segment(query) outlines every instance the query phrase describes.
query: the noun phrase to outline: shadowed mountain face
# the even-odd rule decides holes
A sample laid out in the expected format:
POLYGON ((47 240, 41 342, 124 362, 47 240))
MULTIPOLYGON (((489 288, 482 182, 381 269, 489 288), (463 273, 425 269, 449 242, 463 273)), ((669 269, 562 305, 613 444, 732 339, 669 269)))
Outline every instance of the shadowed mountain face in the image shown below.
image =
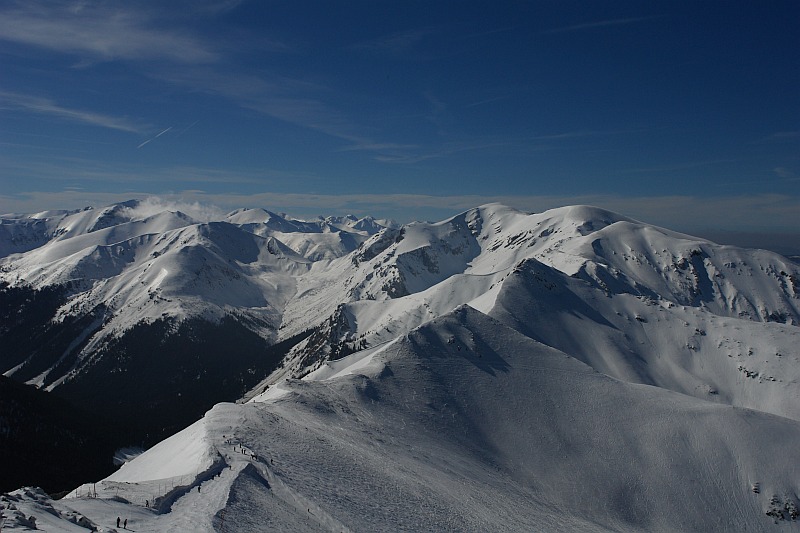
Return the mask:
POLYGON ((53 391, 54 395, 62 397, 116 422, 119 434, 112 440, 121 445, 127 443, 149 446, 176 432, 198 418, 216 403, 223 401, 235 401, 260 380, 277 368, 288 350, 297 339, 271 344, 231 316, 215 323, 197 319, 188 319, 178 324, 168 320, 138 325, 123 336, 109 340, 96 354, 96 362, 77 378, 67 381, 53 391))
POLYGON ((40 381, 42 388, 54 385, 52 393, 110 421, 116 426, 108 436, 109 441, 120 447, 127 444, 151 445, 195 420, 218 401, 234 401, 280 365, 286 352, 302 335, 274 344, 251 330, 252 322, 233 313, 216 322, 195 318, 178 321, 169 317, 150 323, 141 322, 121 335, 108 337, 91 352, 90 361, 83 361, 81 352, 92 335, 102 330, 106 306, 93 309, 84 315, 67 315, 60 323, 51 320, 66 300, 69 289, 63 286, 51 286, 40 289, 5 286, 0 289, 0 301, 4 314, 4 327, 0 334, 6 365, 14 368, 13 379, 40 381))
MULTIPOLYGON (((586 368, 634 388, 625 391, 651 391, 666 401, 690 397, 701 405, 741 407, 799 421, 800 268, 788 259, 770 252, 725 246, 648 225, 596 207, 572 206, 530 215, 499 205, 481 206, 439 223, 413 223, 398 228, 371 219, 331 218, 302 222, 261 210, 241 210, 215 222, 199 223, 182 214, 166 212, 137 219, 133 203, 98 211, 50 212, 47 217, 4 220, 15 240, 1 249, 18 251, 0 259, 0 371, 18 381, 30 383, 114 421, 113 443, 151 445, 194 421, 218 402, 256 398, 271 405, 277 390, 295 391, 318 390, 321 382, 365 371, 374 354, 410 343, 434 362, 440 353, 474 354, 467 367, 480 372, 458 383, 440 376, 426 386, 449 396, 451 387, 470 387, 469 380, 491 376, 493 382, 510 372, 514 349, 554 351, 573 362, 555 376, 586 368), (438 318, 450 316, 455 308, 466 322, 442 341, 438 318), (492 348, 486 328, 509 332, 516 348, 492 348)), ((371 405, 383 405, 400 389, 382 390, 400 363, 387 360, 380 373, 363 384, 363 399, 371 405)), ((470 417, 461 420, 480 441, 470 442, 495 464, 507 453, 470 417)), ((630 505, 606 526, 650 527, 624 514, 640 511, 630 505)), ((459 400, 451 396, 429 403, 456 420, 465 412, 450 410, 459 400)), ((256 475, 252 469, 238 491, 250 491, 256 475)), ((515 368, 536 373, 538 357, 515 368)), ((562 441, 567 458, 574 434, 562 441)), ((402 383, 420 396, 434 394, 402 383)), ((408 416, 399 411, 386 414, 399 420, 408 416)), ((478 400, 463 409, 481 409, 478 400)), ((565 487, 555 500, 568 498, 565 487)), ((649 435, 640 445, 656 443, 649 435)), ((499 410, 485 416, 508 416, 499 410)), ((686 412, 675 415, 684 425, 686 412)))
POLYGON ((111 473, 113 469, 112 425, 103 423, 102 419, 83 410, 74 408, 67 402, 44 392, 0 376, 0 453, 2 457, 3 469, 0 478, 0 492, 6 492, 22 486, 36 484, 52 494, 70 490, 77 484, 90 481, 111 473))

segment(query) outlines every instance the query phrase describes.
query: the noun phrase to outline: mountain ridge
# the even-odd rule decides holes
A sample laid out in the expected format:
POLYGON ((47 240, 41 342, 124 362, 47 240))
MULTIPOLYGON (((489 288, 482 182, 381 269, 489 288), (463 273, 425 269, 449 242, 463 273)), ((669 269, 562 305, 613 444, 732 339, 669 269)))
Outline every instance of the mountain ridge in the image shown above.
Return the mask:
POLYGON ((105 336, 120 336, 135 325, 172 317, 181 320, 195 316, 215 321, 234 312, 247 318, 256 333, 272 343, 319 327, 327 321, 346 326, 331 343, 373 344, 387 341, 399 328, 406 331, 458 305, 479 297, 489 300, 518 262, 533 258, 570 276, 581 278, 607 294, 631 294, 653 300, 667 300, 682 306, 702 307, 716 315, 800 324, 800 273, 794 263, 768 252, 725 247, 638 222, 629 218, 592 206, 569 206, 531 215, 497 204, 487 204, 438 223, 412 223, 399 228, 385 227, 373 234, 352 228, 362 222, 375 223, 374 219, 341 218, 298 222, 265 210, 239 210, 224 216, 221 222, 197 222, 179 212, 165 211, 138 219, 133 215, 140 203, 132 201, 99 210, 57 213, 53 239, 35 249, 1 259, 0 278, 12 286, 69 286, 67 300, 54 315, 55 322, 86 313, 102 314, 103 320, 81 350, 86 355, 101 345, 105 336), (342 240, 317 242, 312 248, 307 245, 308 238, 342 234, 353 240, 344 251, 342 240), (455 298, 441 295, 448 290, 455 298))
MULTIPOLYGON (((0 329, 0 341, 10 348, 0 356, 0 372, 66 397, 96 412, 131 420, 130 431, 117 444, 153 444, 194 421, 218 402, 295 403, 294 392, 362 373, 401 344, 414 341, 427 354, 425 336, 449 320, 467 320, 461 328, 495 329, 517 339, 511 344, 536 352, 552 350, 579 366, 625 384, 625 391, 652 390, 641 397, 677 394, 701 405, 753 410, 782 417, 789 428, 800 419, 800 353, 800 266, 768 251, 736 248, 656 227, 592 206, 571 206, 530 214, 497 204, 479 206, 437 223, 419 222, 398 226, 368 218, 330 217, 301 222, 266 210, 240 210, 203 222, 174 211, 155 212, 132 202, 95 211, 51 212, 2 220, 0 250, 34 247, 0 257, 0 301, 6 326, 0 329), (43 226, 52 230, 40 241, 43 226)), ((460 333, 436 347, 473 354, 472 364, 497 377, 504 368, 488 366, 482 349, 460 333)), ((393 373, 391 363, 363 384, 358 409, 369 411, 380 384, 393 373)), ((230 480, 247 494, 261 477, 275 487, 263 469, 247 469, 230 480)), ((649 527, 622 513, 597 530, 649 527)), ((674 414, 683 425, 691 410, 674 414)), ((446 389, 460 384, 437 377, 446 389)), ((584 512, 578 522, 584 525, 593 520, 584 512)), ((752 439, 741 445, 750 457, 752 439)), ((796 505, 795 496, 781 502, 796 505)), ((475 338, 490 334, 475 330, 475 338)))
MULTIPOLYGON (((95 487, 102 499, 118 492, 134 505, 151 496, 162 512, 137 518, 137 530, 164 530, 190 519, 202 531, 224 527, 242 531, 258 527, 277 527, 287 531, 394 530, 398 527, 410 529, 518 531, 538 527, 553 531, 724 531, 735 529, 769 531, 775 521, 797 528, 796 440, 800 435, 799 422, 751 410, 711 403, 657 387, 627 383, 605 375, 558 350, 527 337, 469 306, 462 306, 380 347, 329 363, 304 380, 290 380, 247 404, 218 404, 202 420, 138 457, 95 487)), ((83 485, 60 503, 89 516, 96 505, 79 496, 90 488, 83 485)))

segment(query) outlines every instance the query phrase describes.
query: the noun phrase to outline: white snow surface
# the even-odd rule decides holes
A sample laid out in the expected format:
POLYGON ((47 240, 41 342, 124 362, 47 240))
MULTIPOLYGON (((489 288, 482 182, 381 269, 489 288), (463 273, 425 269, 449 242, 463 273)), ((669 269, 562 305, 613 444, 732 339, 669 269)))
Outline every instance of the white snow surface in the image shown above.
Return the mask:
POLYGON ((797 528, 789 513, 796 508, 800 474, 800 422, 757 411, 712 403, 656 387, 627 383, 603 374, 560 351, 533 340, 465 305, 370 353, 331 364, 340 368, 305 380, 284 382, 285 393, 277 398, 243 404, 218 404, 198 423, 138 457, 107 480, 81 487, 64 500, 49 502, 60 514, 77 513, 110 530, 116 516, 130 517, 129 528, 136 531, 174 531, 190 526, 193 531, 700 531, 772 531, 779 510, 781 527, 797 528), (155 503, 155 509, 144 508, 144 499, 155 503), (184 452, 204 448, 212 453, 184 452), (95 489, 99 498, 85 497, 95 489))
POLYGON ((800 267, 775 253, 724 246, 648 225, 590 206, 570 206, 532 215, 491 203, 438 223, 392 224, 352 217, 300 221, 263 210, 236 210, 222 221, 198 223, 176 212, 136 219, 131 205, 102 210, 9 217, 0 228, 0 251, 16 250, 0 261, 0 280, 37 285, 74 280, 74 295, 62 313, 103 302, 111 317, 93 342, 155 317, 220 316, 233 309, 260 318, 265 337, 281 341, 308 329, 317 332, 296 346, 282 367, 246 395, 247 403, 216 405, 202 420, 140 455, 104 481, 80 487, 58 503, 19 490, 15 506, 51 516, 83 516, 107 531, 123 513, 134 531, 764 531, 798 527, 800 408, 800 267), (27 239, 4 239, 5 225, 27 239))
MULTIPOLYGON (((0 260, 0 281, 37 288, 57 284, 70 287, 70 298, 54 318, 57 323, 70 315, 86 313, 100 306, 104 307, 100 323, 96 323, 72 370, 47 386, 50 391, 79 370, 109 337, 122 335, 136 325, 166 318, 184 319, 196 316, 216 321, 231 313, 253 319, 248 322, 265 339, 276 339, 286 302, 294 296, 297 280, 307 273, 312 262, 349 253, 381 226, 371 219, 330 219, 311 223, 282 218, 262 210, 249 210, 228 215, 225 221, 200 223, 179 212, 163 211, 140 218, 136 217, 138 202, 133 201, 103 209, 8 216, 0 225, 0 249, 6 256, 0 260)), ((49 370, 30 382, 42 386, 49 370)), ((13 375, 15 369, 6 369, 6 374, 13 375)))
MULTIPOLYGON (((213 321, 234 312, 258 325, 257 333, 267 339, 282 340, 329 322, 337 327, 330 332, 331 343, 349 343, 350 349, 382 344, 462 304, 471 303, 488 313, 505 279, 519 262, 534 259, 566 275, 585 280, 596 290, 611 295, 625 294, 691 307, 716 316, 800 325, 800 268, 789 260, 772 253, 718 245, 649 225, 597 208, 576 205, 530 215, 498 204, 481 206, 439 223, 413 223, 398 228, 387 222, 349 216, 302 221, 261 209, 236 210, 217 222, 197 222, 179 212, 138 209, 139 202, 133 201, 99 210, 42 213, 3 219, 0 228, 28 228, 44 222, 50 232, 13 240, 0 233, 0 248, 35 246, 29 250, 0 259, 0 281, 37 287, 68 282, 71 296, 55 320, 103 306, 102 323, 80 351, 73 373, 111 336, 120 336, 137 324, 171 317, 179 320, 200 316, 213 321)), ((316 368, 324 360, 301 354, 307 343, 297 348, 292 373, 298 377, 316 368)), ((47 371, 34 381, 43 384, 47 371)))

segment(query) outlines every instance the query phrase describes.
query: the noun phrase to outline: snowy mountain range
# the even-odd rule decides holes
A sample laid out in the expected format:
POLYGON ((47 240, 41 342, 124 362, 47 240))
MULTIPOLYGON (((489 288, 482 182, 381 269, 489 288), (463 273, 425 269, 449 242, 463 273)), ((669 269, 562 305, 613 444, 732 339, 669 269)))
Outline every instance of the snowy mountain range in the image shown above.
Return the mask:
POLYGON ((275 530, 640 531, 770 530, 777 523, 796 525, 799 489, 800 385, 800 266, 772 252, 720 245, 646 224, 598 208, 576 205, 530 215, 495 203, 475 208, 442 222, 400 225, 370 218, 332 217, 303 221, 263 210, 239 210, 213 221, 198 221, 180 212, 145 209, 134 200, 103 209, 0 216, 0 373, 73 401, 94 412, 126 421, 119 438, 152 445, 191 423, 98 484, 83 485, 56 503, 30 488, 12 493, 5 502, 47 520, 66 531, 78 516, 99 528, 113 527, 112 515, 129 515, 136 531, 194 530, 275 530))

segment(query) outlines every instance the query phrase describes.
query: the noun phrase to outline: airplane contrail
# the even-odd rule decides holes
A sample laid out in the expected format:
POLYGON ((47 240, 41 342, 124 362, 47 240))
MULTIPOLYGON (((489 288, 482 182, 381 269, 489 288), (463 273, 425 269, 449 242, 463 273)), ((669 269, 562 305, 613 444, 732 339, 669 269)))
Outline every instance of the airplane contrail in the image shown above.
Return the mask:
POLYGON ((199 120, 200 119, 196 120, 191 124, 182 130, 177 133, 177 135, 178 137, 182 135, 198 123, 199 123, 199 120))
POLYGON ((166 133, 172 129, 172 125, 159 133, 153 137, 147 140, 146 140, 139 145, 138 144, 137 149, 141 148, 152 141, 153 140, 161 136, 166 133))

